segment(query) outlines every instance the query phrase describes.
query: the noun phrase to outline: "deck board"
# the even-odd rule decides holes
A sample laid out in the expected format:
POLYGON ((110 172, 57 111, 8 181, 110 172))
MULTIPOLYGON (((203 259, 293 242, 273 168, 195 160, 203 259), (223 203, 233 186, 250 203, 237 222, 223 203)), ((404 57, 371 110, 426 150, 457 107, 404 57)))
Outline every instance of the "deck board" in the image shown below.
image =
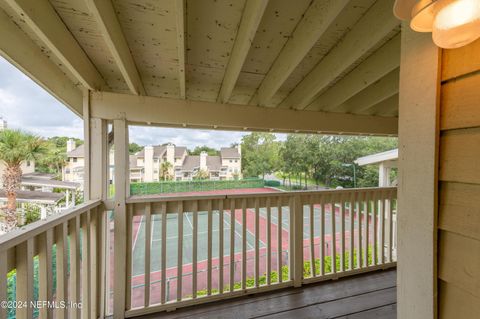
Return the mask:
POLYGON ((338 280, 305 285, 300 288, 288 288, 277 291, 242 297, 240 298, 180 309, 174 312, 153 314, 148 316, 138 317, 144 319, 153 319, 160 318, 164 319, 211 318, 263 318, 267 319, 288 318, 352 318, 356 319, 369 318, 396 318, 396 270, 388 270, 359 275, 338 280))

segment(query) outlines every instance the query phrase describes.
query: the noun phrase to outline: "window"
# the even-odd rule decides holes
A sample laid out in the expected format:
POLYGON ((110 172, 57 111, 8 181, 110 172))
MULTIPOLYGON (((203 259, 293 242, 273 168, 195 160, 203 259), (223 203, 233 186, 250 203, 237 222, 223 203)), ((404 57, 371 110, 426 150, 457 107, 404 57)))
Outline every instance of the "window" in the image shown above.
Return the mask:
POLYGON ((235 163, 238 163, 238 160, 236 158, 235 163))
POLYGON ((232 161, 234 160, 229 160, 230 163, 234 162, 232 161))
POLYGON ((74 163, 77 162, 77 158, 74 158, 72 159, 74 163))
POLYGON ((30 167, 31 166, 31 162, 29 161, 27 161, 26 164, 27 167, 30 167))
POLYGON ((68 168, 66 168, 65 171, 66 174, 70 174, 70 169, 68 168))

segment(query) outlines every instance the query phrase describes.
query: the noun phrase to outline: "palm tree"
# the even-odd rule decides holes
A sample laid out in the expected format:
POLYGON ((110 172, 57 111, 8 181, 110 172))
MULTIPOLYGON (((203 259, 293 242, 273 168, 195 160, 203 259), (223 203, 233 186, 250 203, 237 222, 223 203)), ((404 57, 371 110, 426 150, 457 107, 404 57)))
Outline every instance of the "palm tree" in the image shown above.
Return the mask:
POLYGON ((3 179, 3 184, 7 197, 7 205, 5 209, 5 222, 8 230, 17 226, 16 203, 17 192, 20 186, 22 174, 21 163, 30 160, 37 160, 39 156, 46 152, 45 141, 39 137, 19 130, 4 130, 0 132, 0 160, 5 162, 6 167, 2 177, 3 179))
POLYGON ((170 162, 166 161, 162 163, 160 167, 160 174, 161 178, 165 181, 170 178, 170 174, 169 172, 172 166, 172 165, 170 162))

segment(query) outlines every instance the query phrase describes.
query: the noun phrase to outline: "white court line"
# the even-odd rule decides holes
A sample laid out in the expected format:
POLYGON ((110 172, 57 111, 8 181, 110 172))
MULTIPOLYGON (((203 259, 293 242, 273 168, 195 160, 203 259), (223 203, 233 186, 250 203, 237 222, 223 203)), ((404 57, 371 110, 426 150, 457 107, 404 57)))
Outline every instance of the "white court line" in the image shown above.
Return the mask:
POLYGON ((132 247, 132 254, 134 250, 135 249, 137 240, 140 232, 140 228, 142 227, 143 216, 142 214, 139 224, 139 228, 137 229, 137 233, 136 233, 132 247))

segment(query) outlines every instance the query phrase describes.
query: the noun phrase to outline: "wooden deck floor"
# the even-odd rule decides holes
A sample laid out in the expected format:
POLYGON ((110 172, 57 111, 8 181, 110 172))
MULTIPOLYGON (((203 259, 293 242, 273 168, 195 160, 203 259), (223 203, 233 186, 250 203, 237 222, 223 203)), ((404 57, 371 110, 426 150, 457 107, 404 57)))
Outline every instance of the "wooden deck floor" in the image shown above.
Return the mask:
POLYGON ((368 319, 379 318, 396 318, 396 270, 391 270, 374 272, 341 279, 336 281, 329 281, 306 285, 300 288, 289 288, 273 292, 260 294, 198 306, 190 307, 167 313, 159 313, 139 318, 148 319, 170 319, 189 318, 193 319, 208 318, 226 318, 230 319, 257 318, 273 319, 334 318, 368 319))

